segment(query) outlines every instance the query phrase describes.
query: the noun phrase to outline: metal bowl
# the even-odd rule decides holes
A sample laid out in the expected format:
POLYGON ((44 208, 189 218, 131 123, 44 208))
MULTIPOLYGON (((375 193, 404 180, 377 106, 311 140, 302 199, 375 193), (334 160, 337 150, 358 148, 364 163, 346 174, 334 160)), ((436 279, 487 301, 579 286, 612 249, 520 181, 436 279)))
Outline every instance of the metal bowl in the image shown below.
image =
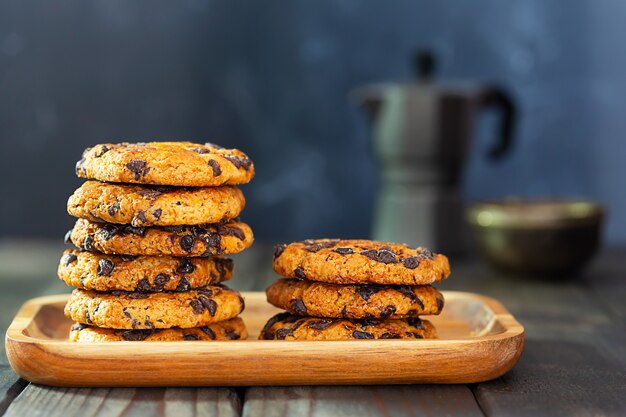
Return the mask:
POLYGON ((577 271, 592 258, 599 246, 604 213, 604 209, 598 204, 587 201, 553 200, 514 200, 489 201, 476 203, 467 209, 467 219, 471 225, 478 250, 491 264, 505 270, 521 273, 560 276, 577 271))

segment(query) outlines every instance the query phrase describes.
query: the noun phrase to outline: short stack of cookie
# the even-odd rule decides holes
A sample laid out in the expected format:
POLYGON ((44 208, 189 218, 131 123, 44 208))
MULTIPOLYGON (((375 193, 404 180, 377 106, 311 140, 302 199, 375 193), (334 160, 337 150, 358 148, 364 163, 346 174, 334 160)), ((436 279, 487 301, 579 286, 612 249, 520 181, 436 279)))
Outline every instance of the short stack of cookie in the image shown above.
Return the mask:
POLYGON ((437 338, 436 330, 430 321, 420 319, 420 315, 438 315, 444 307, 444 297, 432 284, 448 277, 450 273, 448 259, 443 255, 433 253, 425 248, 412 248, 406 245, 360 240, 319 239, 276 246, 272 268, 284 277, 266 288, 267 302, 287 311, 276 315, 269 320, 260 334, 259 339, 274 340, 340 340, 363 339, 408 339, 437 338))
POLYGON ((233 276, 233 262, 221 255, 238 253, 253 244, 251 228, 237 219, 245 204, 243 194, 235 185, 248 183, 254 177, 254 165, 243 152, 210 144, 203 145, 186 142, 153 142, 143 143, 100 144, 86 150, 76 166, 77 176, 88 179, 68 200, 68 213, 79 218, 65 240, 79 248, 65 250, 58 267, 59 278, 75 288, 65 308, 65 315, 77 323, 70 330, 70 340, 81 342, 118 341, 233 340, 247 338, 246 326, 238 316, 244 309, 244 301, 239 293, 221 284, 233 276))

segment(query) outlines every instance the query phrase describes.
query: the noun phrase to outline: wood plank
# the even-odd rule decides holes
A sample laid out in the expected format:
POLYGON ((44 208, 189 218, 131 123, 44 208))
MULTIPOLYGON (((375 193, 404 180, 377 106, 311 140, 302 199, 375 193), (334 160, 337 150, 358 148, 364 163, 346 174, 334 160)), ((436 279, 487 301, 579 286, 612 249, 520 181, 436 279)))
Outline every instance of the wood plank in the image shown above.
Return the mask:
POLYGON ((109 417, 122 416, 126 417, 161 416, 218 416, 222 417, 237 416, 241 415, 241 400, 234 390, 223 388, 142 388, 138 389, 128 388, 119 388, 115 389, 105 388, 92 389, 84 388, 57 388, 30 384, 8 408, 4 417, 42 416, 57 417, 109 417))
POLYGON ((499 379, 475 385, 473 389, 483 411, 489 416, 587 416, 591 415, 614 416, 626 416, 626 368, 604 356, 590 344, 566 341, 545 341, 529 340, 520 361, 514 369, 499 379))
POLYGON ((243 417, 268 416, 266 417, 293 416, 325 417, 346 416, 372 417, 377 416, 443 416, 448 415, 473 417, 483 415, 471 391, 464 385, 425 385, 421 386, 398 386, 310 387, 253 387, 246 390, 243 411, 243 417))
POLYGON ((12 402, 22 391, 28 384, 28 382, 22 379, 16 374, 12 370, 9 366, 4 365, 0 365, 0 415, 2 415, 12 402))
POLYGON ((623 249, 602 252, 588 270, 582 273, 579 279, 581 283, 592 290, 596 295, 596 301, 607 309, 610 314, 619 319, 626 320, 626 263, 623 249))

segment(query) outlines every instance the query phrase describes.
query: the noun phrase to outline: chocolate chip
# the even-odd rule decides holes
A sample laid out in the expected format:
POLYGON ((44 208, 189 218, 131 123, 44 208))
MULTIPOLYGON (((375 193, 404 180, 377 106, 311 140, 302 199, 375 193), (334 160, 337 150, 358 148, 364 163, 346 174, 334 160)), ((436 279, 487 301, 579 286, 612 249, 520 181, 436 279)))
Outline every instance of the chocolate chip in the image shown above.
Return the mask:
POLYGON ((191 273, 195 270, 195 267, 193 263, 187 258, 180 258, 179 265, 176 270, 177 274, 178 273, 184 274, 191 273))
POLYGON ((185 231, 185 227, 184 226, 176 225, 174 226, 162 226, 161 228, 162 230, 174 233, 182 233, 185 231))
POLYGON ((383 249, 382 249, 378 251, 378 261, 386 264, 393 263, 398 263, 395 253, 389 250, 383 249))
POLYGON ((71 253, 67 255, 66 256, 64 260, 64 264, 66 267, 77 260, 77 256, 75 254, 71 253))
POLYGON ((237 333, 233 331, 226 331, 225 334, 229 339, 234 340, 239 340, 241 336, 237 333))
POLYGON ((240 168, 242 167, 246 170, 247 170, 251 167, 252 163, 252 161, 247 158, 240 157, 232 155, 222 155, 225 159, 229 160, 236 168, 240 168))
POLYGON ((233 271, 234 267, 234 263, 232 259, 224 258, 215 258, 214 263, 215 261, 216 268, 220 275, 220 280, 224 279, 227 273, 231 273, 233 271))
POLYGON ((372 250, 367 250, 360 252, 360 254, 369 258, 375 261, 387 264, 392 263, 398 263, 395 253, 391 251, 384 249, 378 250, 370 249, 372 250))
POLYGON ((72 244, 71 237, 72 229, 71 229, 67 231, 64 237, 64 243, 67 244, 72 244))
POLYGON ((87 251, 92 251, 93 249, 93 238, 91 234, 88 234, 85 238, 84 242, 83 243, 82 248, 87 251))
POLYGON ((388 305, 382 310, 380 314, 380 318, 384 320, 389 319, 396 311, 396 307, 392 305, 388 305))
POLYGON ((87 324, 92 324, 92 322, 89 311, 88 309, 85 309, 85 320, 87 324))
POLYGON ((360 285, 356 287, 357 294, 358 293, 363 300, 368 301, 370 297, 381 289, 380 287, 369 285, 360 285))
POLYGON ((437 301, 436 299, 438 311, 441 311, 443 309, 444 305, 444 299, 441 297, 437 297, 437 301))
POLYGON ((216 336, 214 332, 211 328, 206 326, 202 326, 201 328, 200 326, 200 330, 206 334, 210 339, 215 340, 216 336))
POLYGON ((193 236, 191 235, 186 235, 180 238, 180 246, 182 249, 188 253, 192 252, 193 249, 195 244, 195 240, 193 236))
POLYGON ((331 239, 324 241, 304 240, 306 250, 314 253, 319 251, 319 250, 333 247, 340 241, 337 239, 331 239))
POLYGON ((427 259, 434 260, 434 256, 432 252, 430 250, 426 249, 422 249, 419 255, 419 257, 423 259, 427 259))
POLYGON ((333 322, 333 320, 331 319, 320 319, 322 320, 309 321, 307 325, 310 329, 319 330, 324 330, 328 328, 333 322))
POLYGON ((144 227, 135 227, 130 225, 126 225, 123 229, 123 233, 128 234, 132 234, 144 237, 146 232, 146 228, 144 227))
POLYGON ((142 341, 144 340, 154 332, 153 330, 126 330, 121 333, 121 336, 124 340, 129 341, 142 341))
POLYGON ((222 172, 221 168, 219 164, 216 160, 210 159, 208 162, 209 166, 211 166, 213 172, 213 176, 216 177, 220 176, 222 172))
POLYGON ((195 341, 199 340, 199 337, 193 334, 184 334, 183 337, 184 340, 191 341, 195 341))
POLYGON ((217 232, 219 235, 226 236, 234 236, 241 240, 245 240, 245 235, 244 233, 240 228, 232 226, 226 226, 217 224, 217 232))
POLYGON ((191 289, 191 286, 188 280, 183 276, 178 283, 177 287, 176 287, 175 291, 180 292, 182 292, 187 291, 191 289))
POLYGON ((374 335, 372 333, 368 332, 359 331, 357 330, 352 333, 353 338, 358 339, 374 339, 374 335))
POLYGON ((203 148, 197 148, 193 149, 193 151, 199 154, 207 154, 211 152, 209 149, 203 148))
POLYGON ((77 161, 75 167, 75 171, 78 177, 79 176, 80 177, 82 171, 83 176, 86 176, 86 171, 83 166, 83 164, 85 160, 84 159, 80 159, 82 160, 77 161))
POLYGON ((275 259, 277 258, 283 253, 287 246, 286 244, 278 244, 274 246, 274 251, 273 258, 275 259))
POLYGON ((165 284, 169 281, 170 277, 169 275, 164 273, 159 273, 154 279, 154 285, 158 288, 156 289, 162 290, 165 284))
POLYGON ((151 328, 154 328, 154 324, 149 320, 145 319, 147 320, 144 320, 144 326, 151 328))
POLYGON ((97 275, 102 276, 110 276, 115 266, 114 262, 108 259, 100 259, 98 263, 97 275))
POLYGON ((147 221, 146 215, 144 211, 140 210, 136 215, 133 220, 133 224, 135 219, 142 222, 142 223, 146 223, 147 221))
POLYGON ((386 332, 387 333, 383 333, 380 337, 380 339, 398 339, 400 338, 400 334, 396 333, 386 332))
POLYGON ((294 271, 294 276, 301 279, 305 279, 307 278, 303 268, 300 266, 298 266, 294 271))
POLYGON ((376 319, 370 318, 366 319, 364 319, 360 320, 360 323, 365 326, 375 326, 381 323, 380 322, 380 321, 376 319))
POLYGON ((354 252, 355 251, 351 248, 345 247, 339 247, 341 248, 337 248, 333 249, 333 251, 342 255, 353 254, 354 252))
POLYGON ((159 208, 155 210, 154 209, 153 213, 152 213, 155 218, 155 219, 159 220, 162 214, 162 209, 159 208))
POLYGON ((128 293, 128 298, 133 299, 143 299, 148 298, 148 294, 139 292, 132 292, 128 293))
POLYGON ((404 285, 400 285, 402 286, 395 286, 394 288, 403 295, 409 298, 412 302, 416 303, 421 307, 419 308, 424 309, 424 304, 414 292, 412 287, 404 285))
POLYGON ((203 314, 204 310, 204 307, 201 301, 199 300, 193 300, 190 302, 190 306, 195 314, 203 314))
POLYGON ((293 334, 293 329, 289 328, 281 328, 277 330, 275 334, 276 335, 276 339, 280 340, 284 340, 286 337, 293 334))
POLYGON ((199 289, 196 291, 200 294, 202 294, 208 297, 212 297, 214 294, 212 290, 205 288, 201 288, 203 289, 199 289))
POLYGON ((344 305, 341 311, 341 315, 344 319, 346 316, 347 311, 347 307, 348 306, 344 305))
POLYGON ((411 326, 424 330, 424 326, 422 321, 420 318, 416 317, 411 317, 406 319, 407 323, 411 326))
MULTIPOLYGON (((123 314, 129 319, 133 319, 132 315, 128 312, 127 308, 123 308, 123 314)), ((113 295, 115 295, 115 292, 112 292, 113 295)), ((122 292, 117 292, 120 293, 122 292)))
POLYGON ((131 172, 135 174, 135 180, 138 180, 149 172, 150 168, 147 166, 147 162, 144 160, 132 160, 125 165, 131 172))
POLYGON ((221 236, 217 233, 207 233, 201 238, 205 243, 207 247, 205 253, 211 253, 212 250, 214 254, 220 254, 223 252, 221 244, 221 236))
POLYGON ((107 241, 112 237, 119 232, 119 227, 115 225, 111 224, 105 224, 101 229, 100 234, 105 241, 107 241))
POLYGON ((81 323, 75 323, 71 328, 72 331, 80 331, 84 329, 90 327, 81 323))
POLYGON ((105 145, 101 145, 98 150, 94 152, 94 158, 99 158, 111 149, 109 147, 105 145))
POLYGON ((306 315, 307 313, 307 309, 302 299, 296 298, 298 299, 295 299, 291 300, 290 305, 291 310, 292 310, 296 313, 302 315, 306 315))
POLYGON ((142 188, 142 189, 138 191, 138 194, 150 200, 155 200, 162 195, 162 191, 157 188, 142 188))
POLYGON ((217 310, 217 304, 214 300, 209 298, 202 295, 198 298, 201 303, 208 311, 211 316, 214 317, 217 310))
POLYGON ((147 277, 143 277, 145 278, 140 279, 137 284, 137 291, 142 292, 150 292, 152 288, 149 280, 147 277))
POLYGON ((403 266, 409 269, 414 269, 418 267, 420 262, 419 261, 418 257, 412 256, 413 257, 408 257, 403 259, 402 262, 403 266))
POLYGON ((299 319, 299 317, 293 315, 287 312, 282 312, 284 313, 279 313, 270 318, 264 327, 261 333, 263 339, 269 340, 274 338, 274 334, 270 329, 277 323, 283 321, 290 318, 294 318, 299 319))
POLYGON ((120 208, 120 204, 118 203, 114 203, 110 205, 107 210, 109 215, 113 217, 119 212, 120 208))

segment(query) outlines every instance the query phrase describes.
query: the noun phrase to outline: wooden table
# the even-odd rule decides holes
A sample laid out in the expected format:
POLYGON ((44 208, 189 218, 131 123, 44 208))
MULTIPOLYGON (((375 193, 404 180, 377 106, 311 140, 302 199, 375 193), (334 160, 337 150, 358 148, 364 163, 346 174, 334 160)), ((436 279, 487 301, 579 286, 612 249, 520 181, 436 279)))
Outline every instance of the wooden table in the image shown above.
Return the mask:
MULTIPOLYGON (((488 416, 626 416, 626 251, 604 251, 582 276, 554 282, 508 277, 493 271, 477 260, 452 259, 453 276, 439 288, 479 292, 495 297, 503 302, 526 328, 526 349, 516 368, 501 378, 490 382, 468 385, 297 387, 201 388, 75 389, 38 386, 19 379, 8 366, 3 347, 0 353, 0 415, 11 416, 47 415, 56 416, 133 416, 137 415, 278 416, 441 416, 445 415, 488 416)), ((56 243, 0 241, 0 328, 5 330, 20 305, 27 299, 39 295, 70 292, 55 276, 56 263, 64 246, 56 243)), ((236 257, 236 274, 231 286, 239 290, 261 290, 276 277, 270 269, 271 247, 257 244, 252 249, 236 257)))

